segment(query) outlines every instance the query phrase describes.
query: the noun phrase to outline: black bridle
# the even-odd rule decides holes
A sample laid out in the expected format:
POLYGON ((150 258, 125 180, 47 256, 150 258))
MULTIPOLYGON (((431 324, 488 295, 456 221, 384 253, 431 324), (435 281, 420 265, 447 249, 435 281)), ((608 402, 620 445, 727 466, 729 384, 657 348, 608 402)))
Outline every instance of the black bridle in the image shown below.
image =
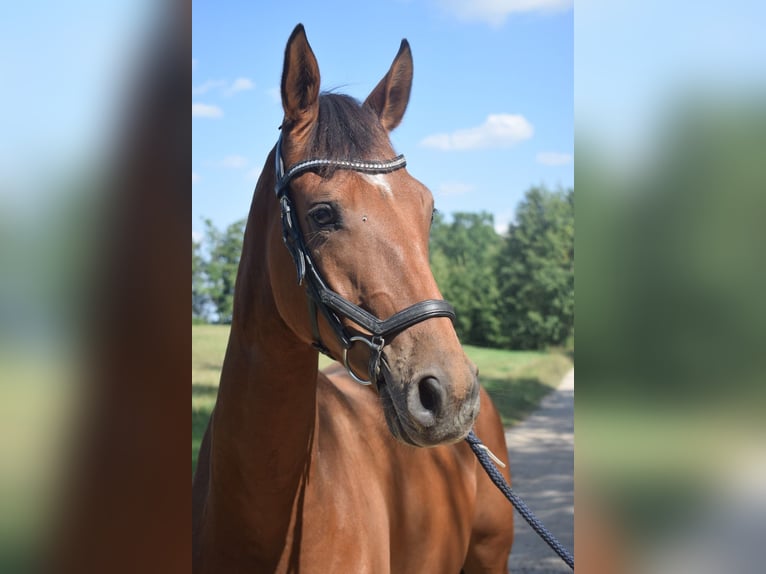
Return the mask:
POLYGON ((395 336, 413 325, 434 317, 449 317, 454 323, 455 315, 453 307, 444 300, 427 300, 416 303, 396 313, 387 319, 382 320, 328 288, 315 264, 305 243, 290 194, 290 183, 292 179, 303 173, 324 167, 329 167, 371 174, 389 173, 405 167, 406 161, 402 154, 389 161, 370 161, 319 159, 309 159, 296 163, 285 170, 281 152, 281 134, 275 148, 276 171, 275 193, 280 204, 284 242, 295 263, 299 286, 305 279, 315 348, 334 359, 320 337, 317 315, 320 311, 334 332, 343 350, 342 361, 350 376, 361 384, 368 385, 379 379, 380 363, 384 346, 395 336), (362 379, 353 373, 348 361, 348 351, 355 342, 362 342, 370 348, 369 380, 362 379), (344 316, 370 333, 351 335, 341 321, 344 316))

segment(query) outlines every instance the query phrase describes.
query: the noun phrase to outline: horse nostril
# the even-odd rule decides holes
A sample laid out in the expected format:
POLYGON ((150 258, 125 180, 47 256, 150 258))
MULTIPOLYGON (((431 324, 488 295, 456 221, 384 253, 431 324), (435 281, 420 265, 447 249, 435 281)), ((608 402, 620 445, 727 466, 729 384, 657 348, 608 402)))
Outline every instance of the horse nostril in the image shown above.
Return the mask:
POLYGON ((418 387, 419 396, 421 404, 427 411, 435 412, 440 406, 440 397, 437 389, 438 381, 431 377, 427 377, 419 382, 418 387))
POLYGON ((410 389, 408 400, 408 407, 409 413, 413 420, 423 427, 430 427, 435 424, 444 404, 444 390, 438 379, 429 376, 422 379, 410 389))

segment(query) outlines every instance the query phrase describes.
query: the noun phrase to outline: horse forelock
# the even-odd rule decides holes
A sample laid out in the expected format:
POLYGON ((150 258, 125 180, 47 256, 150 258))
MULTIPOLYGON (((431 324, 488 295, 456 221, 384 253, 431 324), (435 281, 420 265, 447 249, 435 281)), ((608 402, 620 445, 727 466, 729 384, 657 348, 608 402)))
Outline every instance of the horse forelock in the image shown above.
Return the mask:
MULTIPOLYGON (((322 93, 319 98, 319 111, 317 120, 312 130, 307 148, 309 157, 344 160, 376 160, 392 154, 391 145, 386 131, 381 125, 375 112, 352 97, 344 94, 330 93, 322 93)), ((336 166, 327 166, 317 171, 321 177, 332 177, 336 166)))

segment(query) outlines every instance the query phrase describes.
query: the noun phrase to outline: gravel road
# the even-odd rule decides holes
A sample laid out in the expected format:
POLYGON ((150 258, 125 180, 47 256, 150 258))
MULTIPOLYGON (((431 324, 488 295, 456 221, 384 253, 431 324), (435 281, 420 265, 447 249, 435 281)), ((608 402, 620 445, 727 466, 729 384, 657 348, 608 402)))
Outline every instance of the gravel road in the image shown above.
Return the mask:
MULTIPOLYGON (((520 424, 506 431, 506 440, 509 450, 513 491, 522 497, 530 508, 553 534, 572 553, 574 549, 574 482, 573 477, 574 453, 574 369, 564 377, 558 388, 544 398, 539 408, 520 424)), ((517 512, 515 518, 515 538, 508 565, 512 574, 547 574, 571 572, 569 568, 526 523, 517 512)))

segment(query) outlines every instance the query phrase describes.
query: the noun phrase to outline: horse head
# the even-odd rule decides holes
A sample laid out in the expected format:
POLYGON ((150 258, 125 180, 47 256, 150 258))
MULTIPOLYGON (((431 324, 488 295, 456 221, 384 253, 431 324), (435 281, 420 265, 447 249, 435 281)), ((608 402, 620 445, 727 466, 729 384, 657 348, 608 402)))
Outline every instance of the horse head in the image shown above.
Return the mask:
POLYGON ((465 356, 451 321, 452 310, 442 297, 430 269, 428 254, 429 235, 433 214, 433 197, 429 190, 407 172, 402 156, 396 157, 388 134, 400 124, 408 104, 413 72, 412 54, 405 39, 389 70, 362 104, 346 95, 321 93, 318 64, 301 25, 297 26, 287 43, 281 86, 284 115, 280 140, 275 150, 275 185, 282 212, 280 230, 286 244, 271 249, 272 288, 280 315, 299 338, 345 363, 352 376, 361 383, 370 380, 379 394, 388 426, 395 438, 414 446, 431 446, 459 441, 469 433, 479 411, 479 389, 476 366, 465 356), (284 289, 284 283, 294 283, 297 266, 301 289, 284 289))

